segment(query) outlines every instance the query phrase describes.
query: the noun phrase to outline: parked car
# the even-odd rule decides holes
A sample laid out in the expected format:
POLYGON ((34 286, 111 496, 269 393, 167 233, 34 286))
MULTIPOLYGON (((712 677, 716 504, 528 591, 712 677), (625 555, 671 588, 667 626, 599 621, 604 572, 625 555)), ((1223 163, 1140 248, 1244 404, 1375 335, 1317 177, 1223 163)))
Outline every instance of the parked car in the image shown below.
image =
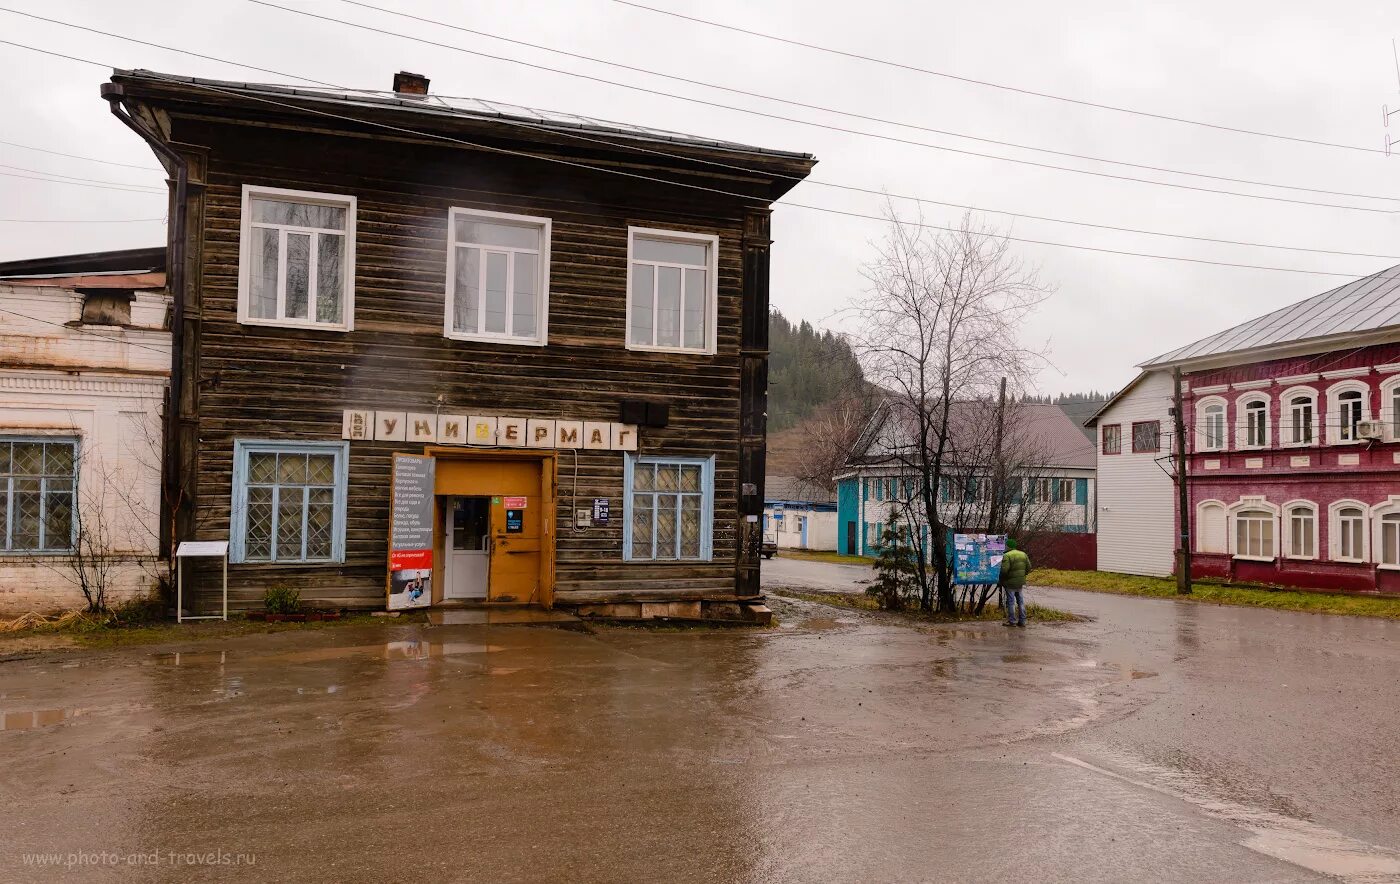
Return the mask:
POLYGON ((772 559, 776 554, 778 550, 777 540, 775 534, 765 534, 762 540, 761 549, 761 556, 765 559, 772 559))

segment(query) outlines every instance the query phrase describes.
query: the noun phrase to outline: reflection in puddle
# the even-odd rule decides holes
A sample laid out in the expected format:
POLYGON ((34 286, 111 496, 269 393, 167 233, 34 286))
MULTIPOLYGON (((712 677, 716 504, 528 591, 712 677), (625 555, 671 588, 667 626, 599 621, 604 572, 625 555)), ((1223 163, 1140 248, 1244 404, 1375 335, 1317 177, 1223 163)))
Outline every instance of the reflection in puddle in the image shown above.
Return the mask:
POLYGON ((67 709, 46 709, 42 710, 7 712, 0 712, 0 731, 19 730, 46 727, 62 723, 70 717, 77 714, 77 710, 67 709))
POLYGON ((839 627, 839 621, 833 617, 811 617, 803 620, 797 624, 798 628, 817 631, 823 631, 835 629, 839 627))
POLYGON ((388 660, 417 660, 454 655, 492 653, 506 650, 503 646, 466 642, 450 642, 419 640, 405 640, 370 645, 344 646, 271 654, 256 654, 244 656, 231 652, 164 653, 153 655, 154 662, 159 665, 182 666, 220 665, 235 661, 242 663, 309 663, 352 658, 380 658, 388 660))

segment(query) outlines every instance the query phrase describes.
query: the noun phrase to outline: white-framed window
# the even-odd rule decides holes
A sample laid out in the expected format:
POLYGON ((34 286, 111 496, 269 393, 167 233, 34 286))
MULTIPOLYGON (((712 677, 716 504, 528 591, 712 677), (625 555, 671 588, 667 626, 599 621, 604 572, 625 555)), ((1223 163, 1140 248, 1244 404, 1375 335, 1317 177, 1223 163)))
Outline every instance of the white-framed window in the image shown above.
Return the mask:
POLYGON ((1385 381, 1381 386, 1382 418, 1388 430, 1388 438, 1392 441, 1400 441, 1400 374, 1385 381))
POLYGON ((1198 504, 1196 514, 1196 551, 1202 553, 1228 553, 1226 506, 1220 500, 1207 500, 1198 504))
POLYGON ((1330 540, 1329 547, 1330 558, 1335 561, 1344 562, 1364 562, 1368 560, 1367 513, 1367 506, 1359 501, 1353 500, 1334 501, 1329 507, 1330 524, 1329 529, 1330 540))
POLYGON ((552 222, 546 218, 453 207, 449 210, 446 309, 444 333, 448 338, 541 346, 547 342, 550 249, 552 222))
POLYGON ((1237 558, 1272 560, 1275 556, 1275 546, 1274 531, 1275 517, 1273 513, 1260 509, 1243 509, 1235 514, 1235 554, 1237 558))
POLYGON ((235 440, 230 535, 230 561, 236 563, 343 562, 345 554, 346 496, 348 464, 348 442, 295 442, 235 440))
POLYGON ((1060 478, 1055 481, 1055 502, 1060 503, 1071 503, 1075 501, 1076 493, 1076 480, 1072 478, 1060 478))
POLYGON ((75 497, 78 474, 78 444, 76 438, 62 437, 0 436, 0 553, 29 554, 73 552, 76 541, 75 497))
POLYGON ((1253 449, 1266 448, 1270 443, 1269 399, 1265 394, 1253 393, 1239 398, 1236 403, 1236 415, 1238 423, 1238 438, 1237 447, 1253 449))
POLYGON ((1286 528, 1285 539, 1285 556, 1292 559, 1313 559, 1317 558, 1318 534, 1317 505, 1309 501, 1292 501, 1284 505, 1283 510, 1286 528))
POLYGON ((1376 543, 1379 554, 1376 559, 1381 567, 1400 569, 1400 509, 1381 513, 1376 518, 1376 543))
POLYGON ((712 556, 714 474, 714 458, 651 457, 627 455, 624 465, 625 502, 624 537, 624 561, 673 560, 694 560, 709 561, 712 556))
POLYGON ((353 328, 356 198, 352 196, 244 185, 242 203, 238 311, 239 323, 346 331, 353 328))
POLYGON ((1211 397, 1197 402, 1200 441, 1202 449, 1212 451, 1224 449, 1226 443, 1226 405, 1224 400, 1218 397, 1211 397))
POLYGON ((717 236, 633 227, 628 230, 627 329, 627 349, 714 354, 716 348, 717 298, 717 257, 719 240, 717 236))
POLYGON ((1365 383, 1353 379, 1336 384, 1327 390, 1329 404, 1327 426, 1330 440, 1338 444, 1354 444, 1362 441, 1358 429, 1358 423, 1370 419, 1369 400, 1369 389, 1365 383))
POLYGON ((1318 411, 1316 391, 1310 388, 1300 387, 1286 390, 1280 398, 1281 406, 1280 438, 1284 447, 1314 445, 1317 438, 1318 411))

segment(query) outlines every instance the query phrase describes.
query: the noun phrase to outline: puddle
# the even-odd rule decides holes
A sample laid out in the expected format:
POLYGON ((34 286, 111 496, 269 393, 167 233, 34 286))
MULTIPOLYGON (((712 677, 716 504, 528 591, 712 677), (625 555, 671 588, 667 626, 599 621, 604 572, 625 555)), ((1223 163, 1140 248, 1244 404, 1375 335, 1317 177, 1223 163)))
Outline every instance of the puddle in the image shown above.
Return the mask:
POLYGON ((489 609, 474 608, 472 609, 429 609, 428 614, 428 622, 432 625, 526 625, 576 623, 580 622, 576 616, 560 611, 531 608, 511 608, 489 609))
POLYGON ((447 642, 420 640, 406 640, 376 644, 332 647, 272 654, 256 654, 245 656, 232 652, 159 653, 152 656, 155 665, 184 666, 221 665, 233 662, 244 663, 311 663, 355 658, 397 660, 416 660, 455 655, 493 653, 505 650, 504 646, 467 642, 447 642))
POLYGON ((1208 783, 1188 772, 1117 756, 1111 758, 1114 764, 1133 772, 1138 777, 1130 777, 1060 753, 1052 753, 1053 757, 1086 770, 1181 800, 1195 806, 1207 816, 1234 824, 1252 834, 1239 842, 1246 848, 1319 874, 1358 884, 1400 880, 1400 852, 1362 841, 1302 819, 1217 797, 1208 783))
POLYGON ((47 727, 59 724, 77 714, 77 710, 57 708, 50 709, 26 711, 0 712, 0 731, 22 730, 47 727))
POLYGON ((1033 662, 1033 658, 1027 654, 1008 654, 1001 657, 1002 662, 1009 663, 1028 663, 1033 662))
POLYGON ((818 631, 825 631, 839 628, 840 621, 833 617, 812 617, 802 620, 797 624, 797 628, 818 631))

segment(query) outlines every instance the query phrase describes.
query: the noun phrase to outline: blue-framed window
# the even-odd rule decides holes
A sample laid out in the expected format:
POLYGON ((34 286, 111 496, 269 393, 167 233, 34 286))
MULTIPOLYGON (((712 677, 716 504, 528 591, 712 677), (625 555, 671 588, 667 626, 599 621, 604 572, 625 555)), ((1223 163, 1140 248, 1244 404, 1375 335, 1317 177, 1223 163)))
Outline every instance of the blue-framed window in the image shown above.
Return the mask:
POLYGON ((348 442, 289 442, 236 440, 234 456, 230 562, 344 562, 345 553, 346 494, 348 463, 348 442))
POLYGON ((78 443, 74 438, 0 436, 0 551, 14 553, 70 553, 76 545, 75 493, 77 477, 78 443))
POLYGON ((627 455, 624 466, 625 500, 624 561, 677 560, 709 561, 712 557, 713 527, 714 458, 674 458, 627 455))

